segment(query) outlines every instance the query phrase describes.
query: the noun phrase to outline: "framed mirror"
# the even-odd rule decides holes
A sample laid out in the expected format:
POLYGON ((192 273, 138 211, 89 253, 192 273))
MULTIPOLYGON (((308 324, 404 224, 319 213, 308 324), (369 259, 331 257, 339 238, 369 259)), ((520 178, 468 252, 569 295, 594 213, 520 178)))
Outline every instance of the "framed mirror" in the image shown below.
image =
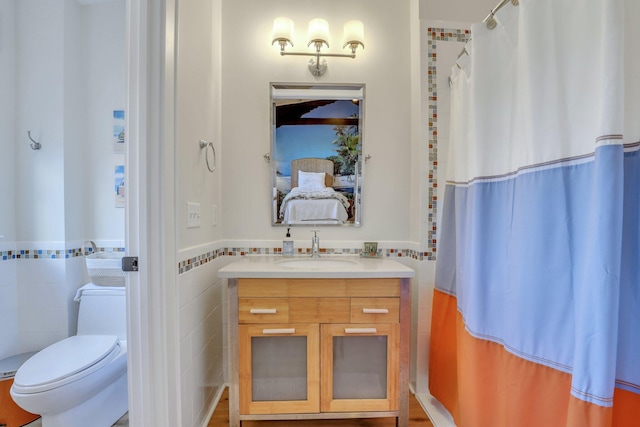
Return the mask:
POLYGON ((362 159, 364 104, 365 86, 360 84, 342 85, 304 84, 291 84, 271 83, 271 151, 269 156, 272 167, 272 224, 288 226, 303 225, 337 225, 358 226, 362 224, 361 198, 364 179, 362 159))

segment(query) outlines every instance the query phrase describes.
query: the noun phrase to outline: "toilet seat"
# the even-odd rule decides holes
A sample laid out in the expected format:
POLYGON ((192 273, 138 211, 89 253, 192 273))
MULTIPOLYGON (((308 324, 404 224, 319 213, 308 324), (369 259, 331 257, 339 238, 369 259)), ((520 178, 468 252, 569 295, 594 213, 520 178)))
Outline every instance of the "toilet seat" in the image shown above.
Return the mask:
POLYGON ((44 392, 78 380, 99 370, 113 360, 121 351, 117 336, 103 335, 76 335, 55 343, 37 353, 25 362, 17 372, 14 379, 13 390, 18 393, 30 394, 44 392))

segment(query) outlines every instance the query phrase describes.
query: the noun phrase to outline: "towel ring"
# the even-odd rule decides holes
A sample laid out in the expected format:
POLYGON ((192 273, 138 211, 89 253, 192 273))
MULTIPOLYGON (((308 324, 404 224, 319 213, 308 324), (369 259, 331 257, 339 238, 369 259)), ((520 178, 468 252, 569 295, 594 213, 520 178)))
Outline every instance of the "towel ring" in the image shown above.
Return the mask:
POLYGON ((205 154, 207 167, 209 171, 213 173, 215 171, 216 167, 216 155, 215 148, 212 142, 208 142, 200 138, 199 143, 199 147, 206 150, 205 154), (212 154, 213 160, 213 165, 211 165, 208 153, 209 153, 208 147, 209 148, 210 146, 212 154))

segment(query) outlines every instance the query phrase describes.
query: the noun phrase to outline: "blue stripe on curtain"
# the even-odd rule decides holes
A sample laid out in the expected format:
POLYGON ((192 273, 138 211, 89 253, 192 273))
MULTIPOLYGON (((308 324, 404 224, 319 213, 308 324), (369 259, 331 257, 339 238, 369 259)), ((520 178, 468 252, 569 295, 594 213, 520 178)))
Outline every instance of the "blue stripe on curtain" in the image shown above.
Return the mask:
POLYGON ((572 393, 575 397, 603 406, 611 406, 614 385, 640 393, 640 259, 639 202, 640 184, 640 158, 637 150, 625 154, 622 145, 606 145, 597 148, 593 157, 587 161, 569 161, 554 167, 533 168, 506 178, 477 180, 467 185, 448 185, 446 189, 436 279, 438 290, 457 297, 458 306, 469 332, 476 337, 498 342, 515 355, 573 374, 572 393))
POLYGON ((640 393, 640 151, 636 150, 625 154, 624 169, 624 192, 622 254, 620 276, 621 285, 620 289, 619 327, 618 334, 618 353, 616 379, 616 385, 629 391, 640 393))

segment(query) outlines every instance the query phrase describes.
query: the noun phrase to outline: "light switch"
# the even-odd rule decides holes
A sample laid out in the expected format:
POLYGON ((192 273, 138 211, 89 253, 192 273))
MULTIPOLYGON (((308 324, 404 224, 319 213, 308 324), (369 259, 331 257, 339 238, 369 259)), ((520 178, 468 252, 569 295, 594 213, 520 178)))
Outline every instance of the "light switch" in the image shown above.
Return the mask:
POLYGON ((193 228, 200 227, 200 203, 187 202, 187 228, 193 228))

